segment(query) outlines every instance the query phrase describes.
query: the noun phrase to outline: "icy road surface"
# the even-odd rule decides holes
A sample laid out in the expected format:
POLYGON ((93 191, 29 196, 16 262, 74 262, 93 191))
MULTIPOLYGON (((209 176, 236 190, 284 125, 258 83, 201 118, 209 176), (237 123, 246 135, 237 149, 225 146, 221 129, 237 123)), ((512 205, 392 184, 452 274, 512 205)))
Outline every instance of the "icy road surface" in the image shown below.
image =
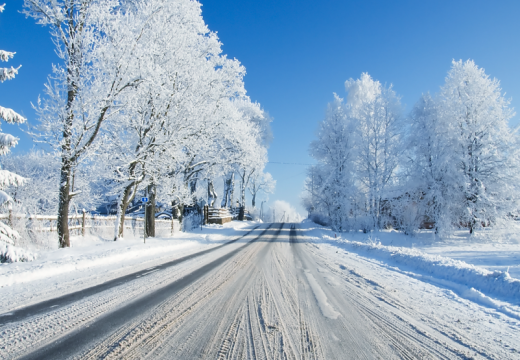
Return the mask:
MULTIPOLYGON (((480 324, 488 314, 478 309, 469 313, 463 300, 439 296, 432 285, 424 284, 417 286, 417 296, 398 296, 402 288, 413 292, 414 286, 405 286, 410 280, 403 274, 384 275, 392 279, 385 285, 363 275, 362 265, 371 273, 375 264, 352 257, 353 265, 343 256, 328 253, 315 244, 308 243, 296 225, 273 224, 261 226, 234 242, 171 264, 162 264, 93 290, 33 307, 32 312, 21 309, 0 316, 0 358, 52 359, 144 359, 349 359, 518 358, 517 339, 518 321, 501 315, 494 319, 492 326, 480 324), (451 323, 444 319, 453 311, 459 318, 451 323)), ((381 266, 377 271, 390 272, 381 266)))

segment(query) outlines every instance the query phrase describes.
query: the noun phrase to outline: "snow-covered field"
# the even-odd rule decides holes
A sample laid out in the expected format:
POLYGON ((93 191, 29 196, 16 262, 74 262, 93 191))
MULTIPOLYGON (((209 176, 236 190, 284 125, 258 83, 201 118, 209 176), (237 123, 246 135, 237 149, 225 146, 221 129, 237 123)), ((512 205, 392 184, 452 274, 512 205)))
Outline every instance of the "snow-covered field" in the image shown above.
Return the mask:
POLYGON ((248 231, 254 223, 245 221, 228 223, 224 225, 211 225, 189 232, 176 232, 174 236, 159 238, 148 238, 145 245, 142 238, 131 238, 115 242, 99 236, 78 236, 72 237, 70 248, 41 251, 36 253, 37 259, 30 262, 4 263, 0 264, 0 312, 13 309, 13 304, 17 308, 92 286, 148 267, 203 250, 211 248, 230 240, 232 236, 240 236, 248 231))

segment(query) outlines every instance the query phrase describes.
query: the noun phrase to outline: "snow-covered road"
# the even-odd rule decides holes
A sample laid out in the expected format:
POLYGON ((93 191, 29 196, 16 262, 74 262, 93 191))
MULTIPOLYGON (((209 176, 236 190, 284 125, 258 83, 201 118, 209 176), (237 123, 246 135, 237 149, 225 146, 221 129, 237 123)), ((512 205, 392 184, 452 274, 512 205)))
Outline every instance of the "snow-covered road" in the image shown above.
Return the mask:
POLYGON ((7 358, 58 359, 62 358, 193 359, 352 359, 480 358, 515 359, 520 355, 518 338, 507 334, 518 334, 519 322, 501 314, 489 320, 485 309, 453 296, 443 296, 447 291, 390 270, 364 258, 306 240, 295 224, 263 224, 237 241, 169 266, 153 267, 133 278, 66 304, 48 304, 48 310, 17 321, 4 321, 0 328, 0 357, 7 358), (458 320, 449 321, 453 313, 458 320))

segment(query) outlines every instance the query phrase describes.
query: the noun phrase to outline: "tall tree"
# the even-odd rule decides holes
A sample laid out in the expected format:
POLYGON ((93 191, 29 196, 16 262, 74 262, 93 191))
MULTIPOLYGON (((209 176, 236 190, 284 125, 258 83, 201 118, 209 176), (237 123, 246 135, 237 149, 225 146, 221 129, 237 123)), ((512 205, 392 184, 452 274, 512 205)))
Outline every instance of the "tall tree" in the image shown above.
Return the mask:
POLYGON ((357 191, 354 187, 354 162, 357 155, 355 130, 357 121, 349 114, 349 110, 345 105, 340 97, 334 94, 334 101, 328 104, 325 118, 319 125, 317 135, 318 139, 312 142, 310 146, 310 154, 321 163, 317 169, 321 174, 322 181, 313 178, 311 185, 313 194, 320 193, 319 197, 312 197, 320 202, 320 206, 330 218, 333 227, 340 230, 349 228, 347 220, 351 209, 351 203, 352 195, 357 191))
POLYGON ((273 193, 276 185, 276 181, 272 177, 270 173, 259 172, 258 174, 254 174, 250 179, 248 188, 252 197, 252 207, 255 208, 256 206, 256 201, 257 195, 261 192, 268 194, 273 193))
POLYGON ((38 101, 38 112, 40 119, 40 129, 39 140, 49 143, 60 154, 61 162, 59 189, 58 232, 60 248, 70 246, 68 222, 70 202, 78 191, 71 191, 74 168, 95 150, 96 140, 104 123, 121 108, 121 94, 141 82, 141 72, 136 61, 146 47, 140 43, 140 29, 130 28, 124 20, 126 15, 118 1, 69 0, 65 1, 43 0, 24 0, 25 14, 35 19, 40 25, 49 26, 61 64, 54 66, 53 75, 46 87, 46 96, 43 101, 38 101))
POLYGON ((404 218, 400 226, 408 228, 408 233, 413 233, 418 227, 417 221, 428 220, 435 223, 435 232, 441 234, 447 234, 452 230, 452 226, 460 215, 460 206, 463 202, 459 188, 463 181, 457 168, 457 163, 454 159, 453 138, 453 130, 447 118, 442 116, 441 104, 438 98, 433 98, 430 94, 426 94, 421 97, 412 110, 410 117, 411 122, 408 148, 406 152, 408 164, 405 168, 408 177, 407 181, 402 182, 401 198, 393 203, 395 216, 404 218), (416 215, 422 219, 405 218, 406 210, 410 208, 410 196, 415 196, 416 215))
POLYGON ((356 161, 356 169, 359 181, 362 185, 360 190, 365 194, 371 223, 369 227, 373 229, 380 229, 383 225, 383 213, 384 201, 391 197, 390 190, 395 180, 403 151, 402 137, 404 130, 402 112, 399 98, 391 87, 383 87, 378 81, 374 81, 368 74, 364 73, 359 80, 350 79, 345 84, 348 93, 348 101, 351 107, 352 116, 357 119, 358 155, 356 161))
POLYGON ((509 127, 508 122, 514 114, 509 104, 501 92, 499 81, 491 78, 471 60, 465 62, 461 60, 453 62, 440 95, 441 116, 445 119, 444 123, 450 126, 450 147, 453 152, 452 160, 456 165, 462 177, 462 182, 458 184, 464 201, 460 220, 468 226, 471 234, 475 228, 491 223, 515 210, 518 204, 519 160, 517 137, 509 127))

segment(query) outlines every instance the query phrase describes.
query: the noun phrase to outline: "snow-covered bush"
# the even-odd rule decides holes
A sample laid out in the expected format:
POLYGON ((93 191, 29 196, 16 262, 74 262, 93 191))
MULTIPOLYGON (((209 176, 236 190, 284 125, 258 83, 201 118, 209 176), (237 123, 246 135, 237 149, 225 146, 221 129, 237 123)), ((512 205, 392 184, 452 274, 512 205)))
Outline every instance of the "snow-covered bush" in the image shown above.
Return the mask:
POLYGON ((319 213, 312 213, 309 218, 311 220, 315 223, 322 226, 328 226, 331 224, 330 219, 323 215, 319 213))
POLYGON ((32 261, 36 259, 36 254, 33 253, 25 249, 8 244, 0 243, 0 263, 4 263, 25 262, 32 261))

